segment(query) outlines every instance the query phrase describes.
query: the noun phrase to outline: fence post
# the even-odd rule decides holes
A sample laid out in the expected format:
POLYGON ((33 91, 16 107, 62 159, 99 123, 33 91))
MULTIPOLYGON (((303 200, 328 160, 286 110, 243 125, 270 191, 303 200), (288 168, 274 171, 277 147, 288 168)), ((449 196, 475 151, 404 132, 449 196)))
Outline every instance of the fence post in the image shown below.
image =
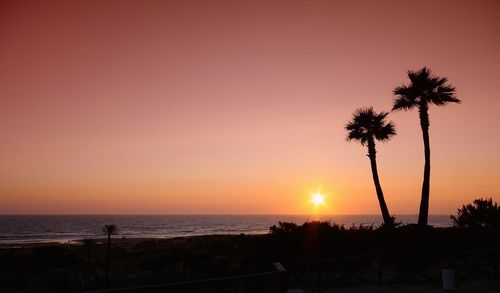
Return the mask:
POLYGON ((500 277, 498 273, 499 271, 499 259, 500 261, 499 254, 499 250, 500 249, 496 248, 494 253, 493 262, 493 275, 494 273, 493 279, 498 279, 500 277))
POLYGON ((378 275, 378 281, 381 285, 383 282, 383 259, 381 255, 379 255, 381 254, 377 255, 377 261, 378 267, 377 265, 378 275))
POLYGON ((276 269, 280 272, 279 277, 280 275, 280 281, 279 279, 280 285, 279 283, 280 288, 279 292, 286 293, 288 290, 288 283, 289 279, 288 272, 282 264, 278 262, 274 262, 276 263, 273 263, 276 269))

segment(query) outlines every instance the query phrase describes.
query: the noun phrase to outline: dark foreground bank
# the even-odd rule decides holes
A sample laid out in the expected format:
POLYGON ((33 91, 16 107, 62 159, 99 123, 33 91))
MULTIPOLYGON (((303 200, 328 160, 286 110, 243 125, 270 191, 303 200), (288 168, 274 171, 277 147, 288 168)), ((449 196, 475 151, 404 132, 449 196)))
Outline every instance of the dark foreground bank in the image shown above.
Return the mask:
POLYGON ((257 292, 273 282, 271 291, 297 287, 315 290, 326 290, 332 287, 384 284, 433 284, 440 287, 442 269, 455 269, 458 287, 464 281, 477 278, 486 281, 499 279, 500 233, 494 229, 419 228, 411 225, 390 229, 359 226, 346 228, 323 222, 310 222, 302 225, 284 223, 271 227, 269 235, 219 235, 187 237, 168 239, 123 239, 118 236, 112 238, 110 251, 105 239, 87 240, 74 244, 30 244, 3 246, 0 250, 0 292, 74 292, 112 288, 121 288, 180 282, 178 287, 163 292, 190 292, 203 284, 188 284, 194 280, 218 280, 224 290, 229 290, 228 286, 240 287, 237 292, 257 292), (241 275, 252 276, 243 282, 238 281, 241 275), (228 281, 218 279, 226 277, 236 277, 228 281))

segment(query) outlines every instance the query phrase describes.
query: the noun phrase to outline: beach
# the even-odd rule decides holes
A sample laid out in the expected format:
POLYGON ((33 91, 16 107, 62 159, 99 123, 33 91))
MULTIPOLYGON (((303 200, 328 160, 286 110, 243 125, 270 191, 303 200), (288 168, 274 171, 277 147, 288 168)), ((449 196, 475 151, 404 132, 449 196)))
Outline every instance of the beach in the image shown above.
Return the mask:
MULTIPOLYGON (((272 270, 272 262, 253 259, 255 242, 262 236, 216 235, 205 235, 164 239, 112 237, 111 263, 112 281, 115 287, 124 287, 132 285, 146 285, 184 280, 192 280, 267 271, 272 270)), ((0 273, 3 277, 3 286, 11 285, 20 290, 25 280, 43 280, 39 286, 56 289, 62 278, 73 285, 65 289, 76 292, 84 289, 101 288, 105 281, 107 243, 105 238, 99 238, 88 242, 81 241, 34 243, 18 243, 0 244, 0 273), (86 280, 82 283, 82 278, 86 280)), ((1 284, 0 289, 6 290, 1 284)))

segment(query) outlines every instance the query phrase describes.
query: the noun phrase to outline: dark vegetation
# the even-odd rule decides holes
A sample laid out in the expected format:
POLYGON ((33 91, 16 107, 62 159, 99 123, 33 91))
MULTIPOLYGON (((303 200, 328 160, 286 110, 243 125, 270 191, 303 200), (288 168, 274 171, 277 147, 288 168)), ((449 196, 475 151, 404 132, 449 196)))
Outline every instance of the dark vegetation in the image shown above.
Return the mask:
POLYGON ((465 205, 462 208, 458 209, 457 216, 450 216, 452 220, 455 227, 463 229, 490 229, 495 231, 500 231, 500 208, 497 203, 493 202, 492 198, 486 199, 479 198, 473 201, 473 203, 465 205))
POLYGON ((402 225, 394 229, 376 228, 372 226, 353 226, 348 228, 325 222, 308 222, 301 225, 290 223, 280 223, 276 226, 271 227, 271 236, 266 240, 270 243, 269 247, 280 248, 273 251, 273 255, 279 255, 278 259, 285 262, 295 262, 306 261, 318 258, 329 258, 367 254, 384 254, 440 252, 448 252, 468 250, 499 246, 500 230, 494 231, 487 229, 425 228, 423 229, 416 225, 402 225))
MULTIPOLYGON (((280 262, 292 274, 307 271, 333 269, 344 270, 347 266, 359 273, 366 272, 366 278, 384 266, 389 266, 394 271, 400 272, 409 269, 420 270, 424 267, 433 268, 436 275, 442 267, 466 266, 467 259, 457 258, 454 253, 487 250, 487 254, 477 254, 473 259, 486 258, 492 269, 497 267, 500 242, 499 207, 490 200, 479 199, 459 210, 454 219, 456 227, 442 228, 422 227, 418 225, 378 226, 355 226, 347 227, 327 222, 308 222, 301 224, 282 222, 272 226, 269 233, 264 235, 219 235, 166 239, 122 239, 117 237, 111 242, 109 254, 107 239, 97 240, 84 240, 81 245, 56 245, 33 247, 0 249, 0 289, 11 292, 38 292, 40 288, 47 288, 47 292, 74 292, 85 289, 136 286, 271 271, 273 262, 280 262), (338 259, 353 257, 339 263, 338 259), (112 267, 108 267, 108 254, 112 267)), ((488 277, 493 271, 480 273, 488 277)), ((334 284, 342 284, 342 280, 336 280, 334 284)), ((343 280, 347 284, 352 284, 347 280, 343 280)))
POLYGON ((223 235, 209 235, 192 237, 167 239, 113 239, 111 246, 110 268, 108 265, 108 246, 106 240, 86 241, 81 245, 43 244, 41 247, 0 248, 0 292, 37 292, 41 291, 54 292, 74 292, 86 289, 94 289, 110 287, 122 287, 208 278, 272 270, 272 262, 263 260, 258 251, 259 244, 265 236, 223 235))

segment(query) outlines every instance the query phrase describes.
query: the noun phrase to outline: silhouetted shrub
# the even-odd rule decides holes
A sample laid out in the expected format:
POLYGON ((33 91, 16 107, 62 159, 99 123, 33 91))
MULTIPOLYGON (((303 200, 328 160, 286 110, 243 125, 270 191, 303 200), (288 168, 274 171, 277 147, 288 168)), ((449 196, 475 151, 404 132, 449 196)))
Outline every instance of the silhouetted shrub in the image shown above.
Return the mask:
POLYGON ((379 225, 378 229, 389 230, 396 228, 402 225, 402 223, 400 220, 399 222, 397 221, 395 216, 391 216, 390 218, 390 222, 387 223, 385 222, 379 225))
MULTIPOLYGON (((332 232, 347 231, 347 229, 342 225, 335 224, 328 221, 308 221, 301 225, 291 222, 279 222, 277 226, 275 225, 271 226, 269 230, 271 234, 276 235, 299 234, 304 233, 308 231, 317 231, 320 233, 327 233, 332 232)), ((364 226, 360 225, 359 228, 354 225, 349 228, 349 230, 364 229, 370 226, 364 226)))
POLYGON ((278 224, 278 226, 274 225, 270 227, 270 233, 273 234, 281 234, 290 233, 294 232, 298 230, 298 225, 292 222, 281 222, 281 220, 278 224))
POLYGON ((479 199, 474 200, 472 204, 465 205, 457 210, 457 216, 450 215, 451 220, 452 219, 454 227, 472 229, 487 228, 500 229, 500 208, 496 202, 493 202, 492 198, 486 199, 479 198, 479 199))
POLYGON ((332 233, 347 233, 368 232, 372 232, 378 229, 383 229, 394 228, 401 225, 401 223, 395 223, 395 218, 391 217, 393 224, 390 225, 390 227, 383 224, 378 227, 378 228, 373 225, 366 225, 362 224, 358 225, 353 224, 347 228, 343 225, 339 225, 328 221, 307 221, 301 225, 291 222, 279 222, 278 225, 274 225, 269 228, 269 232, 273 235, 287 235, 304 233, 308 231, 316 231, 320 234, 332 233))

